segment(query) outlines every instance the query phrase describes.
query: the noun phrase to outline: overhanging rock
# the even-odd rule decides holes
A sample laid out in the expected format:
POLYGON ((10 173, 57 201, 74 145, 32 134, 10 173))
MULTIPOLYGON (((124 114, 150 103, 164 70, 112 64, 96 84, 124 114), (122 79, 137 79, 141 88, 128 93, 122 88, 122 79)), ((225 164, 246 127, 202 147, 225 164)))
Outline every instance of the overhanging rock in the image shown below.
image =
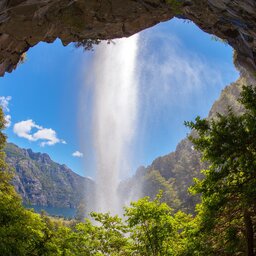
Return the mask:
POLYGON ((5 72, 10 72, 15 69, 23 53, 33 46, 40 42, 53 42, 56 38, 60 38, 63 44, 66 45, 72 42, 80 42, 86 39, 111 39, 121 37, 129 36, 144 29, 177 16, 191 20, 206 32, 213 34, 227 41, 236 51, 236 56, 235 61, 242 71, 248 70, 252 77, 256 76, 256 0, 192 0, 178 1, 182 4, 177 13, 177 8, 173 8, 172 4, 168 4, 163 0, 141 0, 137 1, 131 0, 0 0, 0 75, 3 76, 5 72))

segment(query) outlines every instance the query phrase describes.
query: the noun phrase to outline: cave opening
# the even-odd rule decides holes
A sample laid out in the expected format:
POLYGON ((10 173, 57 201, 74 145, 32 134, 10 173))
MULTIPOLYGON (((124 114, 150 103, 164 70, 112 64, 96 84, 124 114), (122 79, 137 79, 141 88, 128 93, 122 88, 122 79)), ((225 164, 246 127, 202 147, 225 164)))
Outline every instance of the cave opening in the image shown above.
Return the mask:
MULTIPOLYGON (((232 62, 232 49, 227 45, 215 40, 192 23, 179 19, 173 19, 170 21, 162 23, 139 33, 136 73, 138 84, 137 96, 138 100, 135 134, 129 147, 129 163, 122 173, 122 179, 131 177, 139 166, 149 166, 153 160, 160 156, 164 156, 173 152, 180 141, 185 138, 188 131, 182 123, 186 120, 192 120, 198 115, 206 117, 211 107, 225 86, 237 80, 238 74, 232 62)), ((94 93, 92 71, 92 63, 98 50, 96 45, 94 51, 84 52, 82 48, 77 49, 72 45, 63 47, 59 39, 52 44, 40 43, 28 51, 26 59, 12 74, 7 74, 1 79, 3 99, 9 97, 6 113, 10 118, 10 127, 6 130, 8 141, 14 143, 23 148, 30 148, 34 151, 48 153, 54 161, 68 166, 80 175, 95 179, 95 152, 92 139, 93 99, 94 93)), ((115 48, 114 39, 110 47, 115 48)))

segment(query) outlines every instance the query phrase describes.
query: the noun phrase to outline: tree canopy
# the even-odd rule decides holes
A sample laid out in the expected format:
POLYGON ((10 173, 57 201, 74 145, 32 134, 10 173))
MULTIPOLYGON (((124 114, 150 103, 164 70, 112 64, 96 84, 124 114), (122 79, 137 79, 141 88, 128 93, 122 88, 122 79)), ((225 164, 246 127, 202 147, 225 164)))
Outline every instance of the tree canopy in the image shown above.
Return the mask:
POLYGON ((245 110, 243 114, 239 115, 235 115, 230 107, 227 115, 220 115, 219 113, 215 119, 208 120, 197 117, 195 122, 185 122, 186 125, 196 131, 197 136, 189 136, 196 148, 202 152, 203 160, 208 161, 210 166, 207 170, 203 170, 205 177, 203 180, 195 180, 195 185, 193 191, 202 195, 202 203, 200 211, 202 229, 214 233, 212 240, 208 240, 215 252, 218 251, 219 255, 254 255, 254 233, 255 227, 256 171, 256 89, 251 87, 244 87, 239 102, 244 105, 245 110))

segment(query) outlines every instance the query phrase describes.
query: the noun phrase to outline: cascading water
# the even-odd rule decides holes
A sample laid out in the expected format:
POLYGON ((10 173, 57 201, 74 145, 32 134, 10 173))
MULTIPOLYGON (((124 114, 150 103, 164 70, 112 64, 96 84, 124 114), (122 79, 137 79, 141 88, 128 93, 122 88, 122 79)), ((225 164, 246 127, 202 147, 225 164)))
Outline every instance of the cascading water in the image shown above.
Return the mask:
POLYGON ((137 110, 137 94, 136 61, 138 45, 138 34, 128 38, 115 40, 115 43, 102 43, 96 50, 94 60, 93 74, 94 76, 94 95, 93 118, 93 137, 95 150, 97 170, 96 175, 96 185, 94 209, 99 212, 121 213, 121 209, 120 200, 118 196, 118 188, 121 172, 128 169, 129 161, 129 145, 133 137, 136 124, 137 110))

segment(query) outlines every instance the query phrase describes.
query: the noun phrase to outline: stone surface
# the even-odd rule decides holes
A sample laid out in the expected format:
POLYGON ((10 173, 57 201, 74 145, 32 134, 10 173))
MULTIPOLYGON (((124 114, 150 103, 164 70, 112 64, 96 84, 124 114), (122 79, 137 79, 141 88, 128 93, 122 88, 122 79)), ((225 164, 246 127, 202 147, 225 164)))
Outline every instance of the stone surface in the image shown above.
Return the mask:
POLYGON ((234 57, 234 61, 236 65, 243 74, 244 77, 248 75, 246 71, 248 71, 251 78, 255 81, 256 73, 256 0, 242 0, 244 1, 236 0, 194 0, 189 2, 194 3, 189 6, 184 8, 185 15, 202 29, 206 32, 213 34, 229 43, 236 51, 234 57))
MULTIPOLYGON (((154 25, 159 22, 168 20, 174 17, 175 13, 171 5, 166 4, 165 0, 141 0, 137 1, 131 0, 0 0, 0 75, 4 75, 4 73, 13 71, 20 59, 21 55, 31 47, 42 41, 52 43, 56 38, 60 38, 64 45, 74 42, 78 42, 87 39, 110 39, 127 36, 154 25)), ((256 0, 180 0, 182 7, 178 16, 192 20, 203 30, 224 39, 235 49, 237 53, 235 61, 240 70, 246 69, 250 72, 251 76, 255 77, 256 71, 256 0)))

